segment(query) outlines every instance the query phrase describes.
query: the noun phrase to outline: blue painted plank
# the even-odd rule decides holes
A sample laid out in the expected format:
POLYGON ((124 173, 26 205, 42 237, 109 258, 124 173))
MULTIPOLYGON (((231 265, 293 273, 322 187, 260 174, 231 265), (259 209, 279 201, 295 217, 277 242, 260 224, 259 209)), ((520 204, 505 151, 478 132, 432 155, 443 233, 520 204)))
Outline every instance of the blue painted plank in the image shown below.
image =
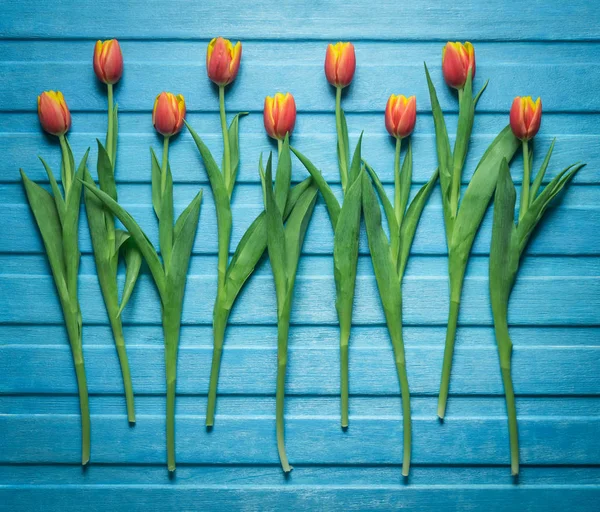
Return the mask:
POLYGON ((244 38, 290 40, 305 38, 328 39, 445 40, 481 39, 502 40, 600 40, 600 9, 597 3, 584 0, 574 0, 567 6, 559 0, 533 0, 524 4, 517 0, 491 0, 485 3, 469 0, 453 7, 439 0, 429 0, 424 6, 418 3, 399 3, 389 0, 378 2, 375 13, 372 5, 359 0, 337 0, 326 3, 282 1, 275 10, 266 0, 246 0, 233 6, 214 0, 195 2, 176 0, 166 4, 159 0, 131 0, 125 10, 121 4, 99 4, 87 1, 84 6, 75 0, 58 0, 50 10, 44 0, 7 4, 0 26, 0 32, 4 37, 45 38, 105 38, 109 34, 114 37, 133 38, 206 39, 216 34, 244 38), (38 16, 41 9, 45 13, 43 17, 38 16))

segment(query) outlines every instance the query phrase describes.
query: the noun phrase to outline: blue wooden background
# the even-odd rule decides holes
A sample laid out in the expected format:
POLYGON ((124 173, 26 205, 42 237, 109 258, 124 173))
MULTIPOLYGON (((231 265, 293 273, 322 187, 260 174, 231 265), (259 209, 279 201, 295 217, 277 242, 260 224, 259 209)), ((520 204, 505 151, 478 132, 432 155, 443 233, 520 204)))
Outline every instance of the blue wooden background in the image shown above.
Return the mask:
MULTIPOLYGON (((375 2, 342 0, 293 2, 241 1, 20 1, 3 2, 0 20, 0 298, 0 510, 258 510, 262 509, 353 510, 406 508, 424 510, 598 510, 600 491, 600 3, 589 0, 375 2), (490 85, 480 101, 464 179, 466 183, 485 147, 508 120, 508 110, 514 95, 543 96, 543 126, 536 140, 536 166, 555 135, 558 139, 549 175, 578 159, 588 163, 531 242, 509 307, 523 470, 517 485, 510 479, 506 417, 489 305, 487 271, 491 216, 487 216, 475 243, 465 285, 447 421, 441 426, 435 417, 447 311, 446 255, 439 190, 435 190, 422 218, 404 286, 407 355, 414 425, 414 464, 409 482, 401 479, 401 429, 399 386, 363 232, 350 356, 351 391, 349 431, 339 430, 338 338, 332 270, 332 233, 323 203, 317 204, 300 264, 291 331, 286 414, 288 453, 295 470, 287 480, 279 468, 275 443, 274 404, 276 347, 275 296, 268 264, 264 261, 249 282, 232 314, 224 352, 216 424, 213 432, 205 432, 204 419, 212 343, 211 316, 216 284, 216 231, 214 205, 204 170, 190 135, 184 132, 170 147, 177 210, 186 205, 201 186, 205 197, 191 265, 183 316, 177 403, 177 474, 171 481, 165 468, 163 351, 158 298, 146 272, 123 316, 136 396, 137 426, 128 427, 117 359, 95 273, 85 217, 80 226, 82 258, 80 284, 84 324, 84 343, 92 416, 92 465, 84 471, 79 465, 79 413, 73 369, 59 306, 40 240, 27 205, 17 169, 22 166, 33 180, 46 182, 38 153, 58 169, 59 145, 39 130, 35 98, 43 89, 62 89, 74 116, 70 140, 78 160, 89 145, 95 162, 94 139, 105 133, 105 90, 93 75, 91 58, 95 39, 117 37, 122 43, 126 72, 115 93, 121 111, 117 175, 120 200, 157 241, 157 228, 151 206, 149 146, 160 147, 149 116, 155 95, 163 89, 186 95, 189 119, 220 161, 221 147, 217 95, 205 72, 205 48, 214 34, 243 40, 241 73, 227 95, 228 112, 251 111, 241 122, 241 167, 233 204, 233 248, 262 205, 257 170, 258 153, 274 149, 262 127, 263 96, 280 90, 294 93, 299 111, 293 143, 312 158, 339 192, 335 148, 334 95, 322 72, 326 43, 343 39, 356 44, 357 73, 343 100, 353 144, 364 128, 364 154, 391 189, 394 146, 383 125, 384 104, 390 93, 416 94, 419 114, 414 136, 415 188, 426 181, 436 164, 432 119, 422 63, 428 61, 452 133, 457 121, 457 103, 441 79, 441 46, 449 39, 474 41, 477 55, 477 87, 490 77, 490 85)), ((519 155, 511 167, 519 182, 523 163, 519 155)), ((296 160, 294 181, 307 175, 296 160)))

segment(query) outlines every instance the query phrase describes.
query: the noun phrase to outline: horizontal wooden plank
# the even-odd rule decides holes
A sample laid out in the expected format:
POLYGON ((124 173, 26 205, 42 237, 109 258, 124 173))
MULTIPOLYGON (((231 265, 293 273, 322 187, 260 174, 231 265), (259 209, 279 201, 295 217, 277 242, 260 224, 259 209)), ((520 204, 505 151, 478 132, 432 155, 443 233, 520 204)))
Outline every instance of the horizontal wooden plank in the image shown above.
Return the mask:
POLYGON ((515 0, 494 0, 482 4, 470 1, 453 8, 440 1, 429 2, 426 8, 410 3, 400 5, 388 0, 378 3, 376 17, 371 6, 359 0, 335 1, 326 4, 311 4, 285 1, 274 11, 269 3, 262 0, 244 1, 235 7, 212 0, 200 2, 172 1, 166 5, 156 0, 147 1, 133 0, 127 6, 86 3, 85 8, 72 0, 58 1, 53 9, 46 9, 46 4, 38 0, 7 5, 0 26, 2 37, 25 38, 104 38, 108 36, 126 38, 205 38, 217 34, 241 38, 280 39, 316 38, 321 39, 350 39, 363 38, 396 40, 400 37, 404 40, 461 40, 465 39, 512 40, 600 40, 598 25, 600 14, 598 6, 585 0, 573 0, 568 9, 558 0, 533 0, 525 5, 515 0), (43 19, 35 18, 41 9, 48 12, 43 19))
MULTIPOLYGON (((219 465, 215 466, 180 464, 175 475, 169 482, 169 488, 175 490, 193 486, 199 488, 221 486, 244 488, 276 486, 282 489, 304 486, 319 487, 344 488, 378 486, 396 487, 400 490, 426 485, 491 488, 515 484, 505 467, 481 466, 475 467, 446 465, 437 467, 414 464, 411 468, 410 487, 405 486, 399 478, 399 466, 393 465, 366 466, 296 465, 296 470, 285 479, 278 465, 266 465, 255 467, 244 465, 219 465)), ((48 487, 63 484, 72 486, 79 485, 90 490, 95 486, 102 486, 106 489, 115 485, 124 486, 125 480, 131 486, 144 485, 145 489, 166 482, 165 468, 161 465, 140 464, 136 466, 93 464, 82 473, 80 465, 0 465, 0 486, 21 490, 32 483, 48 487)), ((600 469, 596 467, 573 467, 523 466, 517 489, 525 487, 546 487, 558 481, 566 492, 570 487, 597 486, 600 482, 600 469)))
MULTIPOLYGON (((286 418, 286 445, 291 464, 398 464, 402 457, 402 423, 400 419, 378 418, 353 418, 348 431, 341 431, 338 418, 291 418, 286 418)), ((203 416, 186 416, 176 417, 176 436, 177 458, 179 463, 230 464, 273 464, 278 462, 274 417, 216 418, 214 431, 206 432, 203 416)), ((413 418, 413 459, 416 464, 506 464, 509 455, 506 417, 489 418, 475 417, 450 419, 442 425, 434 418, 413 418)), ((1 440, 0 463, 75 463, 80 456, 79 417, 75 416, 2 415, 0 419, 1 428, 10 434, 1 440)), ((598 464, 600 460, 600 444, 597 439, 600 418, 579 418, 525 417, 520 420, 520 453, 523 464, 598 464)), ((135 427, 128 427, 125 416, 92 415, 92 438, 104 440, 92 445, 92 461, 99 463, 159 463, 165 460, 164 416, 139 416, 135 427)))
MULTIPOLYGON (((544 127, 535 141, 533 170, 537 172, 553 138, 557 139, 547 179, 551 179, 558 171, 575 162, 584 162, 589 165, 575 177, 574 183, 600 183, 600 145, 598 135, 593 128, 577 133, 563 134, 562 128, 553 126, 557 118, 562 120, 562 124, 573 125, 583 122, 588 117, 597 121, 598 116, 556 115, 548 127, 544 127)), ((22 167, 33 181, 47 181, 47 176, 38 158, 40 154, 57 171, 60 165, 60 151, 56 140, 43 134, 40 129, 38 120, 24 115, 28 120, 27 124, 13 115, 0 114, 6 127, 15 122, 15 131, 0 134, 0 143, 4 149, 7 160, 0 164, 0 182, 19 182, 21 177, 16 168, 22 167), (18 129, 27 129, 28 133, 19 133, 18 129)), ((160 155, 161 142, 151 128, 150 115, 125 113, 120 116, 120 134, 116 177, 118 182, 125 183, 130 182, 141 183, 149 181, 150 158, 149 147, 153 145, 160 155)), ((329 183, 339 183, 334 116, 329 114, 300 114, 292 143, 318 166, 329 183), (324 127, 320 133, 315 133, 316 126, 324 127)), ((387 183, 393 183, 394 143, 385 130, 382 114, 348 115, 348 123, 352 131, 350 138, 353 146, 357 141, 360 129, 365 129, 362 155, 377 171, 381 179, 387 183)), ((258 182, 257 162, 260 155, 266 156, 276 148, 265 134, 261 114, 253 113, 241 122, 240 148, 241 160, 238 182, 258 182)), ((170 161, 176 182, 198 183, 207 184, 207 177, 196 147, 188 133, 182 133, 171 146, 170 161)), ((414 160, 413 183, 426 183, 437 165, 434 134, 430 116, 420 115, 417 131, 411 138, 414 160)), ((96 139, 105 140, 105 120, 98 114, 81 114, 74 117, 77 125, 69 139, 78 160, 90 146, 90 168, 94 175, 97 158, 96 139)), ((462 180, 464 185, 468 183, 479 160, 498 132, 507 124, 508 116, 486 115, 476 121, 462 180)), ((190 121, 210 148, 216 160, 220 162, 222 153, 222 138, 218 131, 218 118, 212 114, 196 114, 190 121)), ((511 165, 514 182, 521 183, 523 171, 520 150, 511 165)), ((300 162, 293 160, 293 178, 296 182, 302 180, 308 174, 300 162)), ((448 118, 448 128, 454 130, 456 124, 456 115, 448 118)))
POLYGON ((132 486, 122 486, 107 488, 63 487, 39 488, 29 487, 22 490, 0 489, 0 494, 10 508, 16 512, 30 510, 41 502, 47 502, 44 510, 65 512, 81 510, 81 503, 86 503, 86 509, 98 511, 114 511, 124 503, 134 503, 142 509, 147 509, 159 503, 166 510, 193 509, 197 507, 209 509, 216 503, 225 510, 254 511, 279 508, 317 510, 325 504, 330 509, 342 508, 346 510, 387 510, 406 507, 423 511, 437 511, 442 507, 449 512, 464 510, 502 512, 508 508, 518 510, 543 510, 551 512, 559 512, 572 506, 582 511, 593 511, 600 496, 600 490, 597 486, 572 488, 552 485, 538 489, 532 489, 520 486, 505 486, 477 488, 466 487, 419 487, 398 484, 371 488, 347 488, 341 484, 330 489, 322 485, 305 488, 259 488, 253 489, 220 487, 204 489, 192 486, 176 490, 169 485, 140 489, 132 486))
MULTIPOLYGON (((600 233, 595 229, 600 221, 600 209, 595 198, 599 188, 573 186, 562 195, 548 213, 534 235, 528 248, 529 254, 600 254, 600 233)), ((0 185, 0 193, 5 201, 0 207, 0 238, 3 242, 0 252, 38 253, 43 251, 42 243, 20 183, 0 185)), ((446 247, 440 194, 439 189, 434 190, 420 220, 412 249, 415 254, 446 254, 446 247)), ((251 184, 237 187, 233 205, 232 251, 236 246, 243 234, 254 219, 262 210, 260 184, 251 184)), ((133 216, 144 229, 151 240, 156 243, 158 239, 157 223, 150 201, 151 187, 140 185, 121 185, 121 203, 133 216)), ((319 197, 307 234, 303 250, 310 254, 331 254, 333 249, 332 229, 324 203, 319 197)), ((204 196, 199 226, 193 249, 194 254, 212 254, 217 252, 216 215, 210 187, 203 186, 204 196)), ((491 208, 487 213, 472 248, 475 254, 488 254, 491 233, 492 213, 491 208)), ((199 184, 175 186, 175 209, 177 216, 200 190, 199 184)), ((80 225, 80 250, 85 253, 91 252, 91 244, 83 207, 80 225)), ((367 249, 366 232, 362 229, 360 244, 364 254, 367 249)), ((341 195, 341 187, 335 185, 334 190, 337 195, 341 195)), ((413 194, 418 190, 413 186, 413 194)))
MULTIPOLYGON (((517 393, 528 395, 600 395, 600 380, 594 364, 600 354, 598 345, 577 347, 517 345, 514 350, 513 362, 514 384, 517 393)), ((71 355, 67 345, 18 345, 0 346, 0 368, 4 377, 0 387, 1 393, 76 393, 71 355)), ((277 366, 276 339, 274 335, 259 346, 245 347, 225 345, 220 377, 219 392, 225 394, 273 394, 277 366)), ((289 350, 288 378, 286 388, 290 394, 319 394, 334 395, 339 393, 339 348, 331 346, 337 338, 337 331, 328 331, 336 337, 330 340, 327 348, 303 347, 296 342, 289 350)), ((496 347, 456 347, 450 392, 454 394, 499 394, 503 392, 496 347)), ((351 393, 375 395, 398 393, 398 380, 390 345, 376 347, 354 346, 351 339, 350 357, 351 393)), ((411 393, 435 395, 438 390, 443 351, 441 330, 439 339, 430 346, 426 337, 416 347, 413 343, 405 349, 411 393)), ((135 344, 135 338, 129 337, 128 351, 134 386, 138 393, 164 393, 164 352, 161 346, 146 347, 135 344)), ((212 350, 208 336, 200 347, 180 346, 178 370, 178 392, 184 394, 203 394, 207 392, 212 350)), ((122 385, 115 347, 87 345, 84 351, 89 387, 91 393, 122 393, 122 385)))
MULTIPOLYGON (((511 299, 511 322, 521 325, 599 325, 600 297, 599 277, 567 277, 537 276, 519 279, 511 299)), ((52 279, 48 276, 0 275, 0 295, 13 298, 0 312, 0 323, 61 323, 62 317, 52 279), (34 307, 30 297, 36 297, 36 303, 44 304, 44 308, 34 307)), ((416 276, 404 280, 404 315, 406 324, 445 325, 448 302, 447 277, 431 276, 416 276)), ((337 320, 334 306, 335 290, 333 276, 308 275, 299 277, 296 284, 292 323, 335 324, 337 320)), ((275 294, 271 276, 263 275, 252 278, 242 291, 231 316, 233 323, 270 324, 276 321, 275 294)), ((212 307, 216 291, 216 277, 203 275, 188 275, 182 318, 184 323, 211 323, 212 307)), ((460 321, 465 324, 490 325, 488 278, 474 276, 466 279, 460 321)), ((150 275, 140 276, 131 304, 123 314, 125 321, 137 323, 158 323, 160 318, 160 304, 150 275)), ((382 323, 384 319, 374 277, 370 274, 357 277, 354 320, 358 324, 382 323)), ((106 313, 95 275, 80 276, 80 299, 83 317, 87 323, 106 322, 106 313)))
MULTIPOLYGON (((514 96, 528 94, 542 96, 545 112, 600 112, 600 94, 587 85, 600 81, 600 46, 591 44, 569 46, 565 52, 561 44, 551 58, 532 61, 540 52, 539 45, 502 45, 477 45, 477 75, 474 87, 479 89, 488 78, 491 83, 478 104, 478 111, 508 112, 514 96)), ((302 111, 330 111, 334 104, 334 90, 328 83, 322 69, 326 45, 322 43, 276 44, 260 42, 246 42, 239 75, 227 94, 227 106, 231 112, 240 110, 261 111, 265 95, 283 89, 293 92, 298 108, 302 111)), ((383 111, 390 93, 416 94, 420 111, 430 111, 430 104, 423 63, 427 62, 438 89, 442 108, 457 112, 458 107, 455 91, 444 84, 441 71, 441 43, 410 45, 363 43, 356 44, 357 70, 351 87, 344 94, 344 108, 349 111, 383 111)), ((0 72, 5 79, 0 87, 0 111, 36 111, 36 96, 49 87, 63 92, 71 110, 106 110, 105 89, 99 85, 91 64, 93 41, 87 41, 85 48, 73 55, 67 41, 53 53, 49 47, 45 57, 31 61, 16 60, 9 48, 2 48, 0 72), (19 88, 11 87, 15 83, 19 83, 19 88)), ((140 50, 132 50, 131 61, 125 63, 125 74, 117 89, 116 96, 120 107, 127 111, 150 111, 157 93, 165 89, 184 95, 189 111, 218 111, 217 89, 206 76, 204 61, 205 45, 200 43, 180 56, 170 43, 145 44, 140 50), (159 54, 176 56, 166 60, 153 58, 159 54)), ((47 46, 45 42, 28 43, 18 42, 21 53, 31 46, 33 55, 41 52, 35 48, 47 46)), ((124 51, 127 56, 129 46, 138 44, 124 42, 124 51)), ((553 47, 544 47, 544 52, 551 53, 553 47)))

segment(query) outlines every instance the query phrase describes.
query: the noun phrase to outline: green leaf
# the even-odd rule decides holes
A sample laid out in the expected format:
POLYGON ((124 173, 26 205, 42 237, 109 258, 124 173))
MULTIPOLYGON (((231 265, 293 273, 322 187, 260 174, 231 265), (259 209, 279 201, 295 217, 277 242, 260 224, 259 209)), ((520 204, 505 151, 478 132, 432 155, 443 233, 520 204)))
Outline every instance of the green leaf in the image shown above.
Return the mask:
POLYGON ((397 225, 402 226, 404 216, 408 202, 412 181, 413 162, 412 157, 412 144, 409 138, 407 151, 401 169, 399 182, 400 184, 399 198, 400 200, 396 210, 397 225))
POLYGON ((157 253, 148 238, 132 216, 110 197, 105 193, 87 183, 83 183, 84 186, 101 200, 104 204, 122 223, 129 232, 147 263, 149 267, 162 299, 164 300, 165 284, 165 276, 162 265, 157 253))
MULTIPOLYGON (((86 214, 95 258, 97 266, 99 262, 108 260, 113 256, 112 252, 112 248, 108 247, 107 238, 107 227, 105 217, 106 213, 102 202, 90 191, 87 188, 84 193, 84 199, 86 210, 86 214)), ((96 185, 87 168, 84 173, 84 180, 91 187, 96 188, 96 185)))
POLYGON ((115 232, 115 244, 114 251, 115 249, 115 254, 119 252, 121 248, 127 241, 131 239, 131 235, 126 231, 121 229, 116 229, 115 232))
POLYGON ((348 186, 352 185, 359 175, 361 168, 362 159, 361 156, 361 149, 363 133, 361 133, 353 155, 353 157, 349 171, 348 182, 348 186))
POLYGON ((288 290, 287 257, 286 254, 286 239, 282 216, 277 207, 273 191, 272 178, 272 155, 270 155, 267 164, 265 173, 260 175, 263 183, 265 210, 266 214, 267 240, 268 252, 275 284, 277 299, 278 311, 281 311, 285 304, 288 290))
MULTIPOLYGON (((388 240, 382 227, 380 208, 368 176, 363 173, 362 182, 362 202, 370 253, 379 293, 392 343, 396 346, 401 343, 402 337, 402 309, 400 281, 396 269, 396 264, 393 260, 388 240)), ((395 362, 402 364, 404 360, 395 362)))
MULTIPOLYGON (((68 159, 70 166, 71 172, 75 172, 75 165, 73 153, 69 141, 65 135, 64 139, 67 150, 68 159)), ((66 171, 64 159, 64 153, 63 155, 63 159, 61 162, 61 180, 64 188, 67 181, 71 180, 65 176, 65 171, 66 171)), ((66 196, 66 191, 65 194, 66 196)))
POLYGON ((343 333, 350 332, 351 326, 354 294, 357 269, 361 208, 361 201, 362 183, 361 179, 355 179, 347 189, 346 193, 334 234, 334 247, 333 251, 334 269, 334 275, 336 287, 336 308, 340 324, 340 328, 343 333))
POLYGON ((197 146, 199 151, 209 178, 214 198, 217 218, 218 238, 219 261, 227 261, 228 256, 232 222, 229 194, 226 187, 224 178, 217 165, 210 151, 199 136, 188 123, 184 121, 194 140, 197 146))
POLYGON ((452 156, 446 125, 434 85, 431 80, 426 64, 425 69, 433 115, 436 138, 436 146, 439 168, 440 183, 442 191, 442 200, 447 241, 449 246, 452 230, 452 213, 450 209, 450 193, 452 182, 451 170, 452 156))
POLYGON ((280 155, 279 155, 274 188, 275 200, 279 211, 282 212, 285 210, 286 202, 288 196, 291 180, 291 167, 292 169, 291 156, 289 142, 289 134, 286 134, 280 155))
POLYGON ((288 292, 293 288, 296 276, 297 268, 307 228, 313 212, 318 191, 317 187, 313 184, 299 198, 290 215, 285 226, 285 232, 286 252, 287 262, 286 266, 288 278, 288 292))
MULTIPOLYGON (((228 192, 229 197, 231 197, 236 180, 239 166, 239 119, 241 116, 248 115, 248 112, 241 112, 234 116, 228 130, 228 135, 230 147, 231 178, 229 182, 230 186, 228 192)), ((222 169, 226 168, 223 164, 222 169)))
POLYGON ((520 141, 513 134, 511 128, 507 125, 489 146, 476 167, 474 174, 465 192, 455 221, 450 248, 450 257, 462 262, 465 266, 474 239, 495 189, 500 166, 503 159, 510 161, 520 145, 520 141))
POLYGON ((62 194, 51 169, 42 157, 38 157, 42 163, 45 169, 49 179, 51 186, 53 195, 57 210, 61 223, 64 221, 64 218, 66 207, 62 194))
POLYGON ((517 228, 518 248, 519 254, 522 254, 534 230, 552 201, 570 181, 575 175, 585 164, 573 164, 562 170, 557 176, 556 175, 539 195, 531 204, 528 210, 519 223, 517 228))
MULTIPOLYGON (((546 155, 541 167, 536 176, 530 190, 530 205, 536 199, 539 189, 541 185, 547 169, 552 154, 556 139, 553 139, 550 147, 546 155)), ((533 151, 531 151, 531 156, 533 156, 533 151)))
POLYGON ((308 158, 292 147, 291 150, 298 158, 307 170, 315 182, 325 202, 333 229, 334 231, 337 224, 341 208, 337 199, 329 186, 318 169, 312 164, 308 158))
POLYGON ((346 120, 344 110, 340 107, 341 136, 344 144, 345 156, 345 160, 340 154, 340 149, 339 144, 336 143, 337 152, 338 156, 338 161, 341 168, 341 161, 350 162, 350 149, 348 132, 346 120))
POLYGON ((466 82, 463 90, 460 94, 459 111, 457 130, 453 155, 453 169, 454 171, 452 185, 460 190, 462 169, 463 169, 473 126, 475 104, 472 95, 472 72, 469 70, 466 82))
POLYGON ((113 167, 109 156, 99 139, 96 139, 98 150, 97 170, 100 188, 116 201, 118 201, 117 194, 116 185, 113 171, 113 167))
POLYGON ((398 274, 401 280, 403 277, 418 224, 425 205, 438 179, 438 170, 436 169, 429 181, 421 187, 409 206, 403 221, 400 234, 400 254, 397 261, 398 274))
POLYGON ((142 261, 142 255, 132 239, 129 238, 122 246, 122 250, 124 254, 126 269, 125 281, 120 305, 119 307, 118 316, 122 313, 128 302, 135 287, 142 261))
MULTIPOLYGON (((243 285, 254 270, 260 258, 264 252, 267 246, 267 233, 265 213, 263 210, 257 217, 243 235, 228 266, 226 277, 226 307, 230 310, 243 285)), ((289 194, 283 219, 285 221, 290 214, 299 198, 310 185, 313 179, 309 177, 298 185, 294 186, 289 194)))
POLYGON ((476 107, 481 96, 487 87, 489 83, 489 79, 488 81, 487 79, 483 86, 474 98, 473 103, 474 108, 476 107))
MULTIPOLYGON (((514 213, 516 194, 506 159, 502 159, 495 193, 493 222, 490 252, 489 271, 490 296, 495 325, 506 325, 508 303, 511 289, 512 289, 518 268, 519 254, 516 242, 516 228, 514 220, 514 213)), ((512 349, 512 344, 509 337, 496 337, 502 368, 509 368, 512 349)))
POLYGON ((151 166, 152 188, 152 198, 153 208, 155 212, 156 217, 160 219, 161 205, 162 200, 161 187, 161 166, 152 147, 150 148, 151 156, 151 166))
POLYGON ((186 214, 178 231, 178 235, 174 240, 174 242, 170 265, 166 270, 166 302, 175 308, 179 317, 183 300, 189 263, 196 233, 199 219, 202 196, 202 191, 201 189, 185 210, 186 214))
POLYGON ((62 303, 68 302, 69 298, 65 277, 65 266, 62 242, 62 229, 55 202, 51 195, 43 188, 30 180, 22 169, 20 171, 29 204, 39 229, 59 295, 62 303))
POLYGON ((173 234, 173 185, 171 169, 167 162, 165 185, 165 189, 162 193, 162 198, 161 209, 159 217, 159 245, 164 264, 164 268, 168 269, 170 265, 170 261, 174 243, 173 234))
POLYGON ((385 213, 390 233, 390 241, 393 258, 396 260, 399 254, 400 242, 400 230, 398 226, 394 208, 384 189, 384 188, 378 176, 372 167, 365 161, 365 166, 371 177, 383 206, 384 212, 385 213))

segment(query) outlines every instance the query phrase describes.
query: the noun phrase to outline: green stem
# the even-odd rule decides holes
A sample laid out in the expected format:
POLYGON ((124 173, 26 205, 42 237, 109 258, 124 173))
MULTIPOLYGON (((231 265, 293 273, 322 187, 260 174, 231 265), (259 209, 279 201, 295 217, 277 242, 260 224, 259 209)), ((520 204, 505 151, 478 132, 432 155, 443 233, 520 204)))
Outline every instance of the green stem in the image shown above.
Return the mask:
POLYGON ((117 316, 115 312, 110 312, 110 320, 111 324, 121 370, 126 398, 126 404, 128 419, 129 423, 134 424, 136 421, 133 389, 130 371, 123 332, 121 319, 117 316))
POLYGON ((342 114, 341 103, 342 87, 336 87, 336 104, 335 108, 337 137, 339 157, 340 175, 342 188, 345 192, 347 182, 348 172, 347 151, 343 134, 342 125, 342 114))
MULTIPOLYGON (((451 186, 451 196, 450 201, 452 216, 456 217, 458 209, 461 182, 462 166, 463 162, 458 158, 453 158, 453 172, 451 186)), ((464 90, 459 88, 458 92, 459 106, 459 110, 462 103, 463 99, 464 90)))
POLYGON ((438 417, 443 420, 445 413, 449 389, 450 378, 455 342, 460 301, 451 299, 447 328, 442 371, 440 390, 438 401, 438 417))
POLYGON ((278 156, 280 156, 283 148, 283 140, 279 139, 277 139, 278 149, 278 156))
POLYGON ((220 119, 223 137, 224 155, 224 168, 222 171, 224 176, 225 186, 228 191, 230 190, 231 174, 231 163, 230 146, 225 107, 225 86, 219 86, 219 99, 220 119))
POLYGON ((530 176, 530 163, 528 141, 523 139, 522 143, 522 147, 524 164, 524 171, 521 194, 520 201, 519 217, 519 221, 523 218, 526 213, 528 209, 529 203, 529 196, 531 179, 530 176))
POLYGON ((401 150, 402 138, 396 138, 395 154, 394 173, 395 190, 394 191, 394 199, 396 219, 399 226, 400 226, 402 218, 404 212, 401 212, 401 189, 400 170, 401 154, 401 150))
POLYGON ((168 471, 173 472, 176 468, 175 441, 175 410, 176 388, 177 357, 178 353, 179 336, 181 320, 181 304, 177 307, 171 307, 167 306, 163 306, 163 326, 165 346, 165 357, 166 375, 167 393, 166 416, 166 431, 168 471))
POLYGON ((210 427, 214 426, 214 421, 218 382, 222 355, 222 351, 229 312, 222 304, 218 296, 214 307, 213 323, 213 343, 214 343, 210 377, 208 395, 206 418, 205 426, 210 427))
POLYGON ((169 143, 170 137, 165 135, 163 143, 163 150, 161 170, 161 197, 164 195, 166 187, 167 175, 168 159, 169 143))
POLYGON ((340 334, 340 367, 341 405, 341 428, 348 428, 349 420, 349 344, 350 330, 347 328, 341 327, 340 334))
POLYGON ((293 469, 289 464, 285 448, 284 415, 285 389, 285 385, 287 362, 287 350, 290 316, 291 307, 286 307, 285 310, 278 320, 278 350, 277 357, 278 361, 277 370, 276 399, 276 426, 277 444, 280 462, 284 472, 288 473, 293 469))
POLYGON ((83 359, 80 354, 73 353, 78 388, 81 420, 82 436, 82 457, 81 461, 82 465, 88 464, 90 457, 90 446, 91 428, 88 393, 85 369, 83 359))
POLYGON ((410 401, 410 394, 406 369, 406 366, 404 360, 400 361, 396 360, 396 366, 400 384, 403 415, 403 454, 402 475, 406 477, 409 475, 411 459, 411 451, 412 433, 410 401))
POLYGON ((505 393, 509 427, 510 448, 511 458, 511 473, 514 477, 519 474, 519 450, 518 431, 515 399, 510 368, 502 368, 501 370, 505 393))
POLYGON ((113 87, 112 83, 107 85, 108 95, 108 124, 106 142, 106 150, 110 160, 114 167, 113 156, 113 129, 114 131, 113 122, 113 111, 114 107, 113 98, 113 87))
POLYGON ((63 164, 65 168, 63 188, 64 190, 65 201, 66 199, 71 186, 73 177, 73 170, 71 169, 71 165, 67 143, 64 135, 60 135, 59 140, 61 148, 63 164))

